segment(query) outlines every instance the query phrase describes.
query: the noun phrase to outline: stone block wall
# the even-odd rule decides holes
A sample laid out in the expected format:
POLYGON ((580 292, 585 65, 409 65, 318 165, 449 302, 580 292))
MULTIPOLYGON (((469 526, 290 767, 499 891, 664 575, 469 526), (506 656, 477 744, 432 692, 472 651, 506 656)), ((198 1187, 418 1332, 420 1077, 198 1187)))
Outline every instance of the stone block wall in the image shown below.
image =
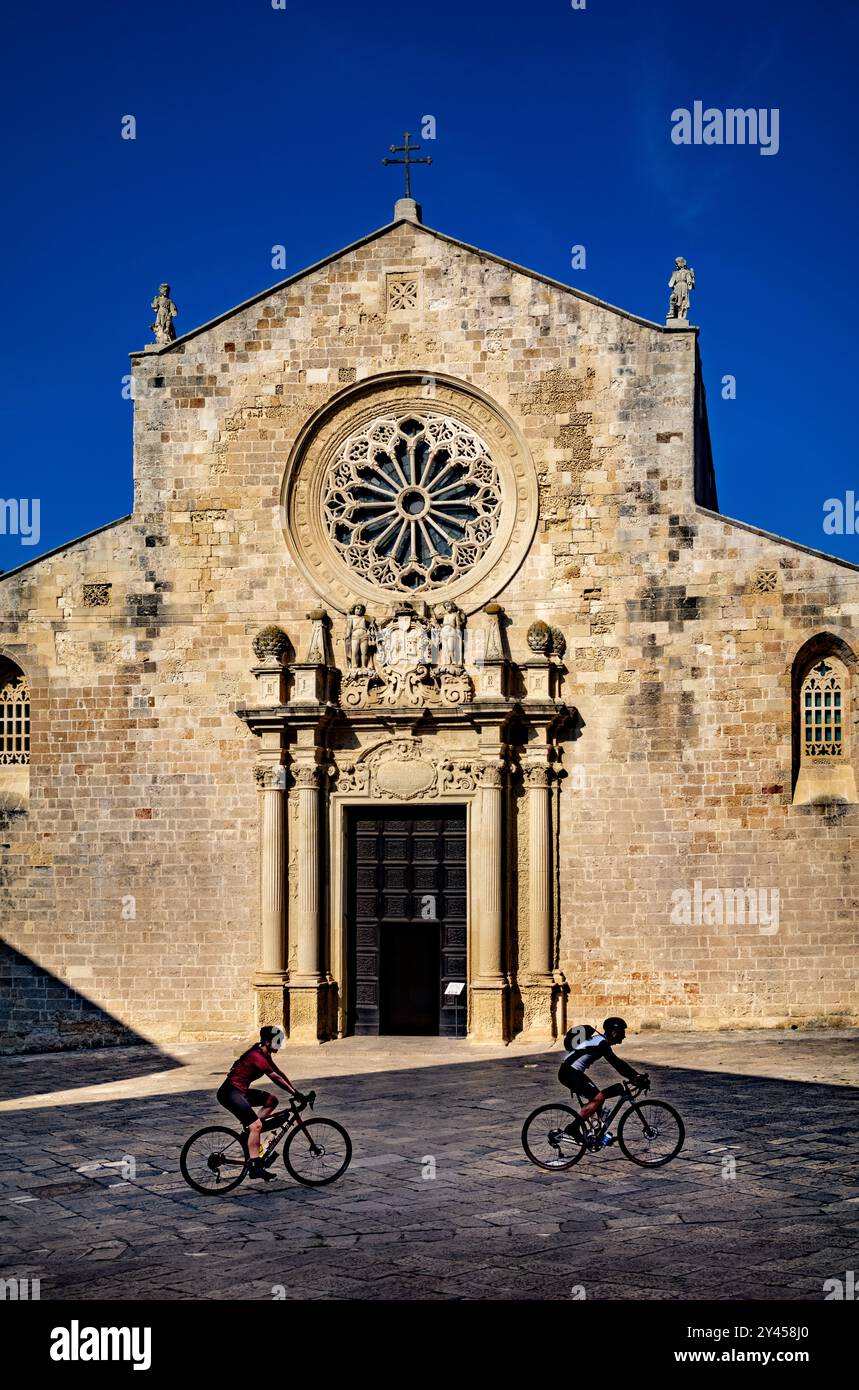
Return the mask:
MULTIPOLYGON (((671 1027, 856 1021, 857 807, 792 807, 790 671, 795 652, 816 631, 833 631, 858 651, 859 572, 724 520, 695 504, 694 485, 695 335, 665 332, 404 221, 174 345, 135 359, 135 504, 132 518, 0 579, 0 650, 29 674, 34 695, 29 809, 3 818, 0 839, 0 922, 8 947, 91 1002, 87 1041, 110 1041, 124 1028, 156 1040, 245 1036, 253 1027, 252 975, 257 962, 257 742, 234 712, 255 702, 250 639, 267 622, 282 625, 300 652, 310 636, 307 613, 322 600, 292 562, 283 535, 280 497, 286 459, 307 419, 346 385, 398 368, 460 379, 480 388, 516 421, 538 472, 540 511, 533 545, 517 574, 497 596, 508 616, 512 657, 525 659, 527 626, 538 616, 561 627, 568 644, 564 698, 579 710, 580 728, 567 746, 560 798, 559 965, 568 980, 570 1019, 599 1022, 604 1012, 623 1011, 632 1024, 671 1027), (706 888, 778 890, 779 930, 673 921, 674 892, 706 888), (389 279, 413 271, 419 288, 414 309, 389 306, 389 279)), ((34 1019, 31 997, 3 1026, 6 1046, 64 1045, 63 1005, 47 991, 34 1019)))

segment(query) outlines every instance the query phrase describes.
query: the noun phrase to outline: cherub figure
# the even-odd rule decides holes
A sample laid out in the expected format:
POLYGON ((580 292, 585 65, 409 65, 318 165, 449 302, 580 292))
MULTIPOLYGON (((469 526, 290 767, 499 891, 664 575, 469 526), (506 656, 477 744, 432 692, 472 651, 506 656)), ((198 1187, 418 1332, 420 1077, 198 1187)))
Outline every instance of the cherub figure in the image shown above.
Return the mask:
POLYGON ((178 312, 177 307, 170 297, 171 287, 165 283, 160 285, 158 295, 153 299, 151 307, 155 312, 156 316, 151 328, 159 345, 173 342, 176 338, 176 333, 173 321, 178 312))
POLYGON ((375 626, 366 616, 366 607, 358 602, 352 608, 346 620, 345 641, 347 665, 349 670, 366 670, 371 668, 371 650, 374 644, 375 626))
POLYGON ((669 281, 669 288, 671 292, 668 320, 676 319, 687 320, 690 302, 690 291, 695 287, 695 280, 694 271, 688 267, 685 258, 678 256, 675 260, 675 269, 669 281))

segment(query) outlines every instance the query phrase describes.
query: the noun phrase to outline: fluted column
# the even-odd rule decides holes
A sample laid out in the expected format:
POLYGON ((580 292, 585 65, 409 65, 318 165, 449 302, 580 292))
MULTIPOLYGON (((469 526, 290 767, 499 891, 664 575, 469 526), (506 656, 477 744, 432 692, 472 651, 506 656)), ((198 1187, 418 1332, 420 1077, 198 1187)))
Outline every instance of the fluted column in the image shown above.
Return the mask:
POLYGON ((470 986, 469 1035, 478 1040, 504 1041, 508 1036, 508 981, 504 966, 505 855, 504 851, 506 763, 503 758, 490 755, 477 770, 479 793, 472 823, 472 837, 469 855, 471 886, 472 934, 471 948, 472 970, 470 986))
POLYGON ((293 768, 297 806, 298 871, 295 921, 296 969, 293 978, 299 984, 314 984, 320 980, 320 837, 319 814, 319 768, 315 765, 301 765, 293 768))
POLYGON ((479 978, 484 981, 497 981, 503 977, 503 908, 502 885, 503 863, 503 799, 505 764, 502 759, 484 764, 480 772, 481 801, 480 816, 481 835, 477 853, 477 889, 479 978))
POLYGON ((552 968, 551 876, 552 872, 550 796, 550 769, 542 764, 524 769, 528 801, 529 967, 532 976, 548 976, 552 968))
POLYGON ((284 807, 285 769, 281 766, 261 770, 259 780, 261 798, 260 819, 260 969, 264 976, 283 976, 286 966, 285 909, 285 836, 284 807))

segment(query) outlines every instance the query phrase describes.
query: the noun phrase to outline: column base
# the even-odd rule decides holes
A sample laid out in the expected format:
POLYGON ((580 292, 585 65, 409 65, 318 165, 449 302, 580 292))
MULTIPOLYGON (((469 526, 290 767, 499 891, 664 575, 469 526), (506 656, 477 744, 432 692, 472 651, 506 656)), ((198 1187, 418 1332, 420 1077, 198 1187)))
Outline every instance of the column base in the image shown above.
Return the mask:
POLYGON ((549 973, 521 981, 519 987, 522 1011, 521 1029, 517 1036, 519 1041, 553 1041, 560 1035, 562 1020, 562 988, 549 973))
POLYGON ((285 972, 261 972, 254 977, 253 982, 255 997, 255 1019, 258 1027, 274 1025, 282 1027, 286 1031, 288 1007, 286 977, 285 972))
POLYGON ((468 1036, 475 1041, 507 1042, 510 1035, 508 1022, 509 1004, 509 983, 503 978, 497 982, 475 983, 469 987, 469 1025, 468 1036))
POLYGON ((333 1018, 336 1002, 336 992, 332 982, 326 979, 305 983, 290 983, 288 990, 288 1016, 287 1035, 290 1043, 316 1043, 328 1040, 336 1035, 336 1026, 333 1018))

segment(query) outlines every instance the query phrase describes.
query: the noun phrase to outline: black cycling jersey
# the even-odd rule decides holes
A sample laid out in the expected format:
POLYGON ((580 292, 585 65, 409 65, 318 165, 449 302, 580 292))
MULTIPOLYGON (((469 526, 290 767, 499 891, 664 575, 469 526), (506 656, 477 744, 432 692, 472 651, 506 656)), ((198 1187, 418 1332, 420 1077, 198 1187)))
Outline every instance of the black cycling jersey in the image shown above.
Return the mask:
POLYGON ((593 1035, 564 1055, 562 1065, 568 1070, 583 1073, 597 1060, 601 1058, 607 1061, 622 1075, 631 1080, 635 1080, 638 1074, 631 1066, 617 1057, 605 1036, 595 1031, 593 1035))

